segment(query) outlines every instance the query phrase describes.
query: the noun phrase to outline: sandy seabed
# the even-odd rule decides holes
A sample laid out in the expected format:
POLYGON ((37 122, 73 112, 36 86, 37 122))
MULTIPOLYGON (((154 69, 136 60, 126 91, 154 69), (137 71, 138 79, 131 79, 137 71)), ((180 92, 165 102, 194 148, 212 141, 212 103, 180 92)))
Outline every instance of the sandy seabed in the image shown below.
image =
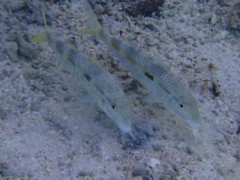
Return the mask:
POLYGON ((124 147, 122 143, 121 133, 115 124, 105 116, 99 113, 99 109, 93 105, 81 102, 81 98, 85 93, 83 89, 62 65, 58 57, 50 49, 46 43, 38 44, 32 44, 29 40, 31 36, 44 30, 37 0, 27 1, 2 0, 0 4, 0 144, 0 179, 34 179, 38 180, 97 179, 131 179, 138 180, 142 179, 227 180, 240 180, 240 156, 239 133, 240 119, 239 115, 240 99, 240 43, 239 39, 240 23, 238 1, 220 1, 170 0, 150 16, 131 17, 123 9, 124 2, 113 1, 109 2, 97 0, 91 1, 104 29, 112 35, 120 39, 134 43, 140 48, 148 50, 153 56, 158 56, 159 60, 170 66, 172 71, 185 83, 189 85, 198 103, 202 119, 201 136, 201 142, 196 142, 190 128, 183 122, 159 105, 142 104, 140 99, 148 93, 131 75, 128 71, 120 66, 116 57, 112 55, 105 46, 94 37, 77 33, 76 29, 83 29, 87 23, 81 1, 76 0, 55 2, 45 1, 47 18, 50 31, 63 40, 70 41, 81 51, 103 64, 121 83, 124 90, 132 105, 133 123, 139 133, 143 136, 141 144, 124 147))

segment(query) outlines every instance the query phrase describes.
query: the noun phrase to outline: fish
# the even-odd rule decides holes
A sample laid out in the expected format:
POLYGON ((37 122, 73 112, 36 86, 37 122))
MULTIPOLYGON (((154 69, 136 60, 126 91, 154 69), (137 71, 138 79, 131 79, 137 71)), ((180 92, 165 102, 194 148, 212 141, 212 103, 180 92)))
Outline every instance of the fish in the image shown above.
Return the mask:
POLYGON ((96 36, 99 41, 102 41, 114 55, 118 57, 119 63, 129 71, 135 79, 137 79, 143 86, 149 90, 149 94, 141 100, 144 102, 151 103, 157 103, 162 104, 171 112, 176 116, 185 121, 192 129, 194 136, 199 140, 199 130, 201 126, 201 119, 196 99, 193 96, 189 87, 184 84, 170 69, 170 67, 165 64, 160 60, 156 57, 151 56, 144 49, 140 49, 135 46, 131 43, 117 39, 118 38, 112 37, 106 33, 100 24, 91 6, 87 0, 83 0, 83 4, 87 18, 87 29, 77 30, 79 33, 83 33, 92 35, 96 36))
POLYGON ((65 68, 67 68, 74 77, 81 82, 81 85, 89 94, 98 105, 101 110, 111 119, 117 124, 122 133, 131 134, 132 116, 130 103, 128 99, 123 91, 121 86, 118 80, 111 75, 102 65, 78 50, 68 43, 65 42, 54 36, 54 34, 49 31, 47 26, 44 8, 42 6, 42 17, 44 22, 45 28, 44 32, 35 35, 30 39, 34 43, 47 42, 50 47, 54 53, 58 55, 62 62, 65 68))

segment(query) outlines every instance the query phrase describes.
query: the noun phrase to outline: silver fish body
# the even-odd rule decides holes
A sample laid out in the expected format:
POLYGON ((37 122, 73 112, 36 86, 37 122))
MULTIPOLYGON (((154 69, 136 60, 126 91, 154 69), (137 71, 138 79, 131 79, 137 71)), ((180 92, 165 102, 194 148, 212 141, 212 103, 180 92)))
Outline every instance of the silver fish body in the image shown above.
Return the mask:
POLYGON ((172 73, 168 67, 157 59, 149 55, 143 50, 139 50, 129 43, 123 42, 115 38, 109 37, 105 35, 103 36, 98 36, 118 58, 121 64, 130 71, 133 76, 143 85, 150 90, 151 94, 146 99, 146 101, 154 103, 162 103, 170 111, 177 116, 185 120, 192 128, 198 129, 200 125, 200 117, 197 103, 188 87, 184 85, 174 73, 172 73))
POLYGON ((138 49, 129 43, 118 40, 120 39, 113 38, 106 34, 99 23, 96 16, 93 11, 91 7, 86 0, 84 0, 84 4, 88 18, 88 25, 90 29, 81 32, 90 34, 95 35, 110 49, 112 53, 118 57, 119 61, 125 68, 129 70, 136 79, 152 93, 149 96, 145 98, 146 102, 160 102, 164 104, 166 108, 179 117, 186 121, 192 128, 196 137, 199 129, 201 120, 199 112, 197 103, 190 91, 188 87, 183 84, 170 70, 165 64, 161 62, 157 59, 149 55, 146 51, 138 49))
POLYGON ((45 32, 45 38, 49 45, 52 49, 61 59, 65 67, 77 78, 78 78, 81 84, 96 101, 98 105, 103 111, 109 117, 117 124, 120 130, 124 133, 131 133, 131 123, 132 125, 131 116, 131 108, 129 102, 117 80, 98 63, 90 58, 85 56, 84 54, 69 45, 65 42, 59 40, 52 35, 48 32, 45 32))

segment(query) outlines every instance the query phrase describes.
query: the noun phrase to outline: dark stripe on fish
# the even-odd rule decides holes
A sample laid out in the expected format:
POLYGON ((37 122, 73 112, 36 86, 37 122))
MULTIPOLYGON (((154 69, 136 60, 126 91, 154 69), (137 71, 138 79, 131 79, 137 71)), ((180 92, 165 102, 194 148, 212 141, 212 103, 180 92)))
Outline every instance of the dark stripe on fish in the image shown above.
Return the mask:
POLYGON ((113 41, 115 40, 111 41, 111 44, 113 48, 120 52, 131 62, 135 65, 143 72, 145 76, 152 80, 154 80, 154 77, 149 73, 144 70, 135 60, 119 48, 119 46, 117 46, 113 41))
POLYGON ((144 72, 144 75, 148 77, 149 79, 154 80, 154 77, 150 74, 148 72, 144 72))
POLYGON ((154 76, 149 73, 146 71, 145 71, 144 67, 143 67, 139 64, 130 56, 125 52, 122 50, 121 50, 119 46, 115 43, 114 42, 115 39, 112 39, 110 42, 112 47, 121 53, 126 58, 132 63, 138 67, 136 68, 138 68, 143 72, 145 76, 153 81, 155 81, 166 93, 170 94, 169 90, 164 87, 159 81, 155 80, 154 76))

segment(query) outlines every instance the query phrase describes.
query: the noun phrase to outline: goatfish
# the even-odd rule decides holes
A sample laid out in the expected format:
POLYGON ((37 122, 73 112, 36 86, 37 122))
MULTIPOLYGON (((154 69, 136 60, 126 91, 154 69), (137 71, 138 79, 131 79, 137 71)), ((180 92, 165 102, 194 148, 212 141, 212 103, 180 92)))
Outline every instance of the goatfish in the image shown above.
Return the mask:
POLYGON ((164 105, 168 110, 185 121, 192 128, 194 136, 198 139, 199 137, 199 130, 201 122, 200 113, 199 115, 198 105, 191 92, 189 88, 185 84, 181 82, 173 72, 171 72, 170 68, 162 62, 157 58, 150 55, 143 49, 139 49, 130 43, 128 42, 124 42, 116 38, 112 37, 106 33, 98 21, 96 16, 87 0, 83 0, 84 7, 87 17, 87 21, 88 29, 82 30, 77 30, 78 32, 93 35, 95 36, 106 45, 113 54, 118 57, 120 64, 130 71, 133 76, 144 86, 151 92, 141 100, 148 103, 160 103, 164 105))
POLYGON ((52 33, 48 31, 45 14, 44 8, 42 6, 42 17, 44 22, 45 28, 44 32, 36 35, 31 38, 32 42, 47 42, 50 47, 60 58, 63 64, 70 72, 74 76, 78 79, 81 84, 89 94, 93 100, 97 103, 100 109, 111 119, 117 124, 122 133, 126 133, 131 135, 131 128, 132 120, 130 103, 129 102, 121 87, 120 83, 107 71, 101 65, 91 58, 86 56, 71 45, 67 43, 56 38, 52 33))

